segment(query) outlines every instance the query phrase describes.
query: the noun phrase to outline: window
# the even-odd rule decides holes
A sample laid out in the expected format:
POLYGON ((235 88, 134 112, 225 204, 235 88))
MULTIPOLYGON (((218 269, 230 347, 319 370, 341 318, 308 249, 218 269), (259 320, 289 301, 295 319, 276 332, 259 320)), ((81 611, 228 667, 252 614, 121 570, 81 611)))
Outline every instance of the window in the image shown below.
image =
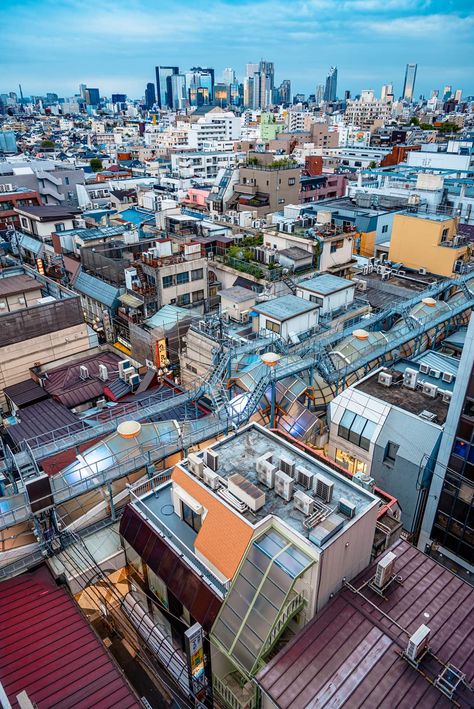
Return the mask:
POLYGON ((285 199, 283 198, 279 198, 278 200, 278 204, 283 204, 285 203, 285 199))
POLYGON ((296 180, 295 180, 294 176, 293 178, 289 178, 288 181, 288 185, 291 186, 295 185, 296 180))
POLYGON ((384 225, 382 228, 382 233, 387 233, 388 231, 388 225, 384 225))
POLYGON ((191 508, 182 501, 181 502, 182 520, 198 533, 201 527, 201 516, 193 511, 191 508))
POLYGON ((322 300, 324 299, 315 295, 310 295, 310 299, 309 297, 310 302, 315 303, 320 306, 322 306, 324 301, 322 300))
POLYGON ((444 228, 442 232, 442 241, 443 241, 447 240, 449 233, 449 228, 444 228))
POLYGON ((192 281, 199 280, 203 279, 203 270, 202 268, 200 269, 195 269, 191 271, 191 279, 192 281))
POLYGON ((281 328, 280 324, 267 319, 265 325, 266 329, 276 333, 280 333, 281 329, 281 328))
POLYGON ((182 306, 191 304, 190 303, 190 295, 191 294, 187 293, 181 295, 177 297, 177 305, 182 306))
POLYGON ((58 223, 54 225, 54 228, 55 232, 60 232, 65 231, 65 228, 64 223, 58 223))
POLYGON ((185 272, 181 273, 177 273, 176 281, 177 285, 184 284, 189 282, 189 272, 185 272))
POLYGON ((395 462, 397 454, 399 447, 399 445, 391 441, 388 441, 385 449, 384 456, 384 463, 392 466, 395 462))
POLYGON ((168 276, 163 276, 163 280, 162 278, 163 284, 163 288, 168 288, 172 286, 173 284, 173 276, 171 275, 166 275, 168 276))
POLYGON ((198 302, 204 300, 204 290, 199 290, 194 292, 193 291, 192 297, 193 303, 198 302))
POLYGON ((29 227, 29 221, 25 217, 21 217, 20 219, 22 227, 26 229, 30 228, 29 227))
POLYGON ((70 184, 70 180, 69 177, 65 177, 65 185, 69 185, 70 184))
POLYGON ((338 427, 338 436, 367 451, 370 449, 370 445, 375 431, 376 425, 375 423, 349 410, 345 410, 338 427))

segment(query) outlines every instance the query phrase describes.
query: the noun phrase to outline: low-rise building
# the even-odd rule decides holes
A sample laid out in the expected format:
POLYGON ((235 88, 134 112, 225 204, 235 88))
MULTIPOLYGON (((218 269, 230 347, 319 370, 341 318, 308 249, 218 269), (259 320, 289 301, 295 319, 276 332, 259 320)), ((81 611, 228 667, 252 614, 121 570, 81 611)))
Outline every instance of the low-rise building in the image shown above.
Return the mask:
POLYGON ((324 315, 335 312, 342 309, 347 309, 354 303, 355 287, 355 283, 340 277, 327 274, 323 274, 310 279, 301 281, 297 285, 296 294, 300 297, 315 303, 320 307, 320 314, 324 315))
POLYGON ((278 334, 283 340, 287 341, 304 333, 313 332, 318 325, 319 317, 319 305, 303 298, 293 295, 286 295, 254 305, 252 310, 259 316, 254 319, 253 328, 259 331, 264 330, 278 334))

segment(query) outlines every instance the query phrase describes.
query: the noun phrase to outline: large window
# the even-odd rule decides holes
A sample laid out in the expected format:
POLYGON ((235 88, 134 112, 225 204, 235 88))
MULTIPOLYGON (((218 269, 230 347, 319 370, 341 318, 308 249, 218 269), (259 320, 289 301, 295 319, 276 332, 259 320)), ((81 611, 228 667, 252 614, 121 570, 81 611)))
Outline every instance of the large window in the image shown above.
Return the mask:
POLYGON ((177 304, 180 306, 189 305, 190 303, 190 299, 191 297, 189 293, 184 294, 180 295, 177 298, 177 304))
POLYGON ((391 441, 388 441, 385 449, 384 456, 384 463, 390 465, 394 465, 399 447, 399 445, 391 441))
POLYGON ((168 288, 172 286, 173 284, 173 276, 171 275, 166 275, 168 276, 163 276, 163 280, 162 278, 163 284, 163 288, 168 288))
POLYGON ((193 529, 197 532, 199 532, 201 525, 201 515, 196 513, 187 505, 182 501, 181 502, 182 519, 193 529))
POLYGON ((370 444, 373 438, 376 426, 375 422, 373 422, 349 410, 345 410, 338 427, 338 436, 367 451, 370 449, 370 444))
POLYGON ((281 330, 281 325, 272 321, 267 319, 265 325, 266 329, 279 334, 281 330))
POLYGON ((177 273, 176 281, 178 285, 185 284, 189 282, 189 272, 185 272, 181 273, 177 273))
POLYGON ((192 281, 199 280, 203 279, 203 269, 201 268, 199 269, 195 269, 191 271, 191 279, 192 281))

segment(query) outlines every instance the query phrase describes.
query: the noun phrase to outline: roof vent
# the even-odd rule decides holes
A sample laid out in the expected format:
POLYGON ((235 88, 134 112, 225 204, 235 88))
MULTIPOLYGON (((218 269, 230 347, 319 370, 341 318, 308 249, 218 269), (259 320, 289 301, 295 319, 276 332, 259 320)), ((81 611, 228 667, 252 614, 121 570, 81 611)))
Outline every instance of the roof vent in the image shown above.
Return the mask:
POLYGON ((428 421, 435 421, 437 417, 438 416, 434 413, 427 410, 422 410, 418 417, 428 421))
POLYGON ((368 339, 369 335, 368 331, 367 331, 363 329, 357 329, 352 333, 355 338, 361 341, 364 341, 368 339))
POLYGON ((79 373, 80 379, 85 380, 89 377, 89 372, 87 366, 83 365, 81 365, 79 369, 79 373))
POLYGON ((117 432, 122 438, 126 439, 130 439, 138 437, 141 431, 142 426, 139 422, 135 421, 126 421, 119 424, 117 428, 117 432))
POLYGON ((430 307, 435 307, 437 302, 434 298, 430 297, 427 297, 422 299, 422 303, 427 306, 430 307))

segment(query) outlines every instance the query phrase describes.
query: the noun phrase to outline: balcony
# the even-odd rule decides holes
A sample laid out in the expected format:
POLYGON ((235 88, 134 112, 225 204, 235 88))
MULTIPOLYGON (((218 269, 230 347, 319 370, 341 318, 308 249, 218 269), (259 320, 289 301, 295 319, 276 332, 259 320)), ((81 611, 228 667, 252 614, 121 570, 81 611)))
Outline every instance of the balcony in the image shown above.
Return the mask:
POLYGON ((257 185, 254 185, 246 183, 237 183, 234 188, 236 192, 238 192, 242 194, 250 195, 254 196, 257 192, 257 185))
POLYGON ((235 671, 230 673, 222 679, 213 674, 213 689, 219 699, 224 705, 230 709, 256 709, 258 702, 258 697, 257 688, 251 681, 247 681, 239 672, 235 671))

